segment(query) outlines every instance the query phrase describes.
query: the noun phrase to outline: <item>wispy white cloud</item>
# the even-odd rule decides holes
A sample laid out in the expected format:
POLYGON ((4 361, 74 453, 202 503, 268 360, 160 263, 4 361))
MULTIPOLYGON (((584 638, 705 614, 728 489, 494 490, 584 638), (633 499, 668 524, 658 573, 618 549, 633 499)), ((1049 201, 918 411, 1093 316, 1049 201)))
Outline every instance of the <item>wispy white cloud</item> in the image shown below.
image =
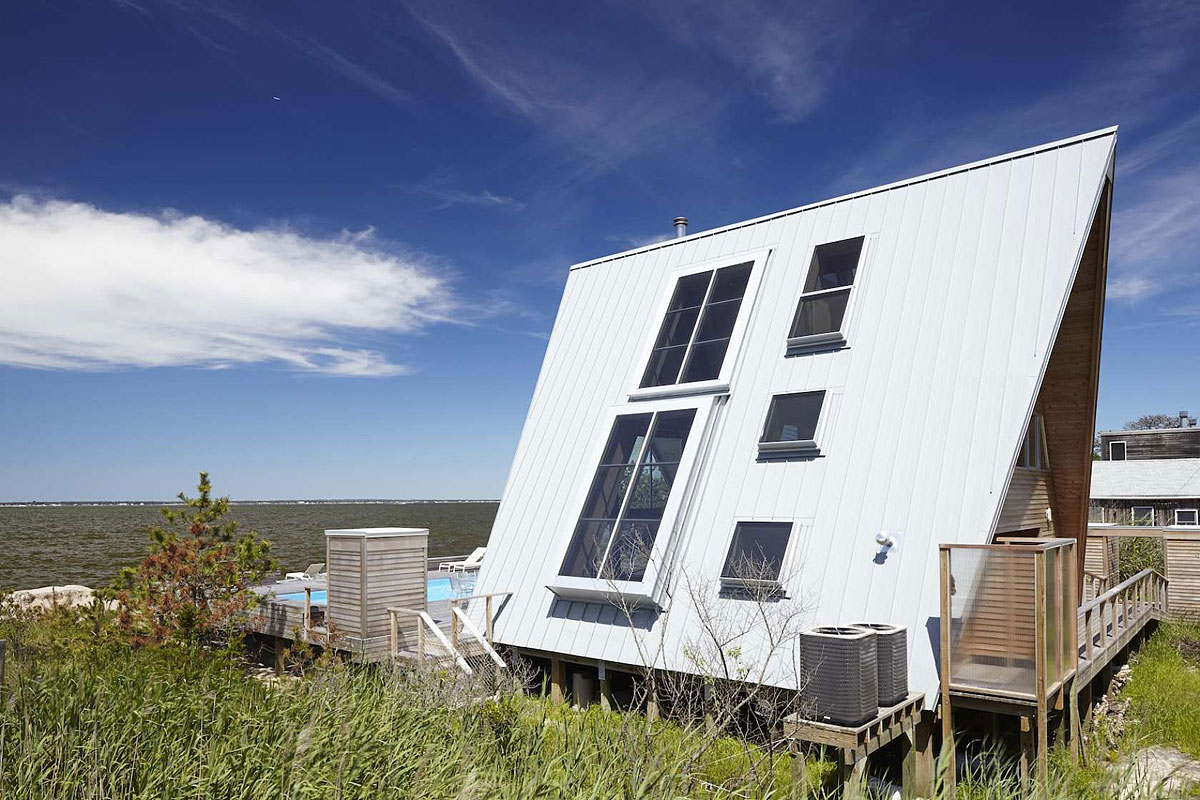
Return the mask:
POLYGON ((657 234, 635 235, 610 235, 605 237, 606 240, 630 249, 634 249, 668 240, 675 236, 674 232, 662 232, 657 234))
POLYGON ((726 104, 724 98, 676 73, 648 73, 627 52, 615 50, 612 41, 590 36, 587 29, 564 28, 555 35, 532 39, 529 29, 486 7, 463 7, 452 2, 434 3, 412 0, 405 4, 411 14, 445 50, 483 94, 501 108, 531 123, 539 135, 527 157, 543 172, 542 187, 567 185, 608 171, 633 157, 686 137, 699 141, 726 104), (546 144, 561 155, 548 158, 546 144))
POLYGON ((342 376, 388 376, 407 371, 376 345, 380 336, 415 332, 450 315, 455 303, 452 293, 428 257, 383 249, 370 230, 331 239, 314 238, 286 229, 242 230, 210 219, 167 211, 155 214, 106 211, 84 203, 17 197, 0 205, 0 282, 0 364, 52 369, 98 369, 177 366, 221 367, 273 363, 296 371, 342 376))
POLYGON ((1112 40, 1103 55, 1070 75, 1058 75, 1045 91, 1018 102, 998 103, 984 93, 982 105, 952 115, 939 113, 935 126, 922 113, 879 122, 883 134, 874 147, 863 148, 830 179, 826 194, 840 194, 1114 124, 1121 124, 1121 143, 1117 160, 1117 188, 1107 295, 1115 301, 1137 302, 1177 287, 1194 288, 1194 265, 1200 261, 1200 234, 1194 221, 1200 217, 1200 195, 1194 190, 1200 177, 1200 116, 1190 110, 1181 117, 1177 87, 1199 67, 1194 42, 1200 34, 1200 4, 1177 0, 1142 0, 1132 3, 1108 25, 1112 40))
POLYGON ((1137 301, 1174 289, 1195 293, 1200 289, 1200 276, 1196 266, 1200 259, 1200 195, 1196 188, 1200 183, 1200 161, 1190 165, 1146 178, 1136 188, 1134 199, 1114 214, 1109 288, 1108 295, 1119 300, 1137 301))
POLYGON ((435 202, 434 209, 442 210, 456 206, 470 206, 517 211, 522 210, 526 205, 523 201, 485 189, 470 191, 453 188, 448 174, 444 172, 434 175, 422 181, 402 185, 401 188, 410 193, 427 197, 435 202))
POLYGON ((1195 142, 1200 131, 1200 112, 1166 127, 1122 153, 1120 164, 1120 173, 1122 178, 1130 177, 1150 167, 1160 166, 1163 162, 1173 159, 1183 152, 1195 142))
POLYGON ((743 71, 784 121, 796 121, 810 114, 822 99, 834 67, 866 16, 856 2, 767 4, 754 0, 715 3, 704 0, 680 0, 670 4, 649 4, 667 34, 684 44, 710 53, 743 71))
POLYGON ((213 35, 213 31, 201 30, 196 21, 213 21, 251 35, 268 38, 286 45, 317 66, 333 73, 390 103, 405 104, 412 100, 409 92, 391 79, 314 36, 281 26, 254 12, 250 4, 231 3, 223 0, 113 0, 119 5, 146 14, 165 9, 181 16, 185 29, 205 43, 224 52, 231 48, 213 35))

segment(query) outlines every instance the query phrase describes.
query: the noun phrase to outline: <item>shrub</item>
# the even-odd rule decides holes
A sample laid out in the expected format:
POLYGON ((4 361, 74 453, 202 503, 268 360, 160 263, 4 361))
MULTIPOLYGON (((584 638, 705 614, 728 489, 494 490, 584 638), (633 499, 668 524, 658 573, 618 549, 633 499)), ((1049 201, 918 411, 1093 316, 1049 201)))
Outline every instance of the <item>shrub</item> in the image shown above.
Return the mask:
POLYGON ((159 644, 168 641, 194 643, 233 633, 238 616, 258 599, 249 587, 277 567, 270 555, 270 543, 251 531, 239 533, 238 523, 223 520, 229 509, 228 497, 212 498, 208 473, 201 471, 197 498, 179 494, 184 509, 162 508, 165 525, 150 528, 148 554, 137 567, 123 568, 108 592, 119 606, 119 626, 137 643, 159 644))

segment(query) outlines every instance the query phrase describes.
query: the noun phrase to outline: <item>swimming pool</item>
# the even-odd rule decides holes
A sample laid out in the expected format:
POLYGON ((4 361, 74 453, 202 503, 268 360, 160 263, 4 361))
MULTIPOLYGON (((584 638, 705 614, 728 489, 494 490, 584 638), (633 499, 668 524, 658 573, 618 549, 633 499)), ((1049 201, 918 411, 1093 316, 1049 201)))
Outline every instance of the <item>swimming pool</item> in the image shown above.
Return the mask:
MULTIPOLYGON (((473 593, 475 584, 475 576, 449 578, 448 577, 432 578, 427 581, 427 601, 431 602, 451 600, 460 597, 467 597, 473 593)), ((311 595, 311 601, 313 605, 325 606, 328 602, 327 597, 327 590, 312 590, 311 595)), ((281 600, 303 603, 305 598, 305 592, 295 592, 276 596, 281 600)))
MULTIPOLYGON (((311 601, 313 605, 327 605, 327 590, 315 590, 311 592, 311 601)), ((304 592, 293 593, 278 595, 278 599, 288 601, 304 602, 305 596, 304 592)))

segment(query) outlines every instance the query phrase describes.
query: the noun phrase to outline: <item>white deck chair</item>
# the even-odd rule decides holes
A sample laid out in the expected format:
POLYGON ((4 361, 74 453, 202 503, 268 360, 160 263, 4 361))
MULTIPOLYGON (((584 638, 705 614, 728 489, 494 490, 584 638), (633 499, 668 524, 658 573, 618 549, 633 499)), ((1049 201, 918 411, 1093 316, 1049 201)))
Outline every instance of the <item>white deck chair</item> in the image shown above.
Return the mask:
POLYGON ((285 574, 284 580, 313 580, 323 576, 325 573, 325 562, 319 562, 309 565, 304 572, 290 572, 285 574))
POLYGON ((464 561, 448 562, 439 565, 439 571, 444 569, 449 572, 462 572, 471 571, 479 569, 486 552, 486 547, 477 547, 464 561))

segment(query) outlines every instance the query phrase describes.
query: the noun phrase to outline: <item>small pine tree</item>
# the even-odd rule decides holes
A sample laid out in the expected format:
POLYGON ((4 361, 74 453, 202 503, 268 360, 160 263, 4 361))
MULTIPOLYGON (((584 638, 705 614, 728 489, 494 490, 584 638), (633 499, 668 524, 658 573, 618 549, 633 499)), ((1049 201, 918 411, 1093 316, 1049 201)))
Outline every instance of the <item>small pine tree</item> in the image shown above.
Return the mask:
POLYGON ((201 471, 197 498, 179 494, 183 509, 162 508, 165 525, 150 527, 148 553, 138 566, 123 568, 111 587, 111 596, 118 602, 120 627, 138 643, 159 644, 170 641, 189 644, 213 640, 223 634, 231 638, 236 632, 238 616, 258 600, 250 586, 278 568, 270 553, 270 543, 253 531, 239 532, 238 522, 223 520, 230 507, 228 497, 212 498, 208 473, 201 471))

